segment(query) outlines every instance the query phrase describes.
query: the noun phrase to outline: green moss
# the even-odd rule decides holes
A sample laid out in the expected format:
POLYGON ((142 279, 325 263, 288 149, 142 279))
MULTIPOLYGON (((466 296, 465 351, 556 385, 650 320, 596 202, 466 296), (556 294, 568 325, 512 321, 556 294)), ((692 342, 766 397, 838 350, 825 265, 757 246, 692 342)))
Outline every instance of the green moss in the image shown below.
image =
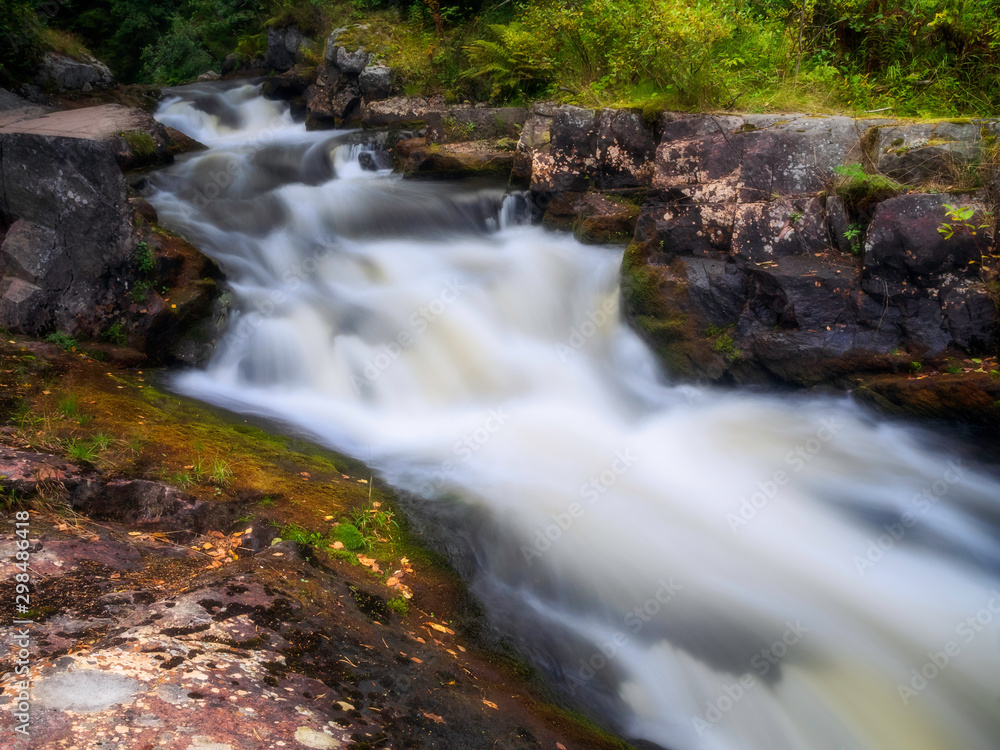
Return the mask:
POLYGON ((123 139, 134 156, 145 159, 153 157, 157 154, 157 149, 156 144, 151 135, 142 131, 134 130, 120 132, 119 136, 123 139))
POLYGON ((358 551, 366 548, 367 544, 365 539, 354 524, 342 523, 334 528, 332 536, 334 540, 341 542, 347 550, 354 551, 358 551))
POLYGON ((849 209, 858 212, 875 203, 901 194, 907 191, 908 187, 880 174, 870 174, 864 171, 861 164, 851 164, 835 168, 836 177, 833 186, 833 190, 844 202, 849 209))

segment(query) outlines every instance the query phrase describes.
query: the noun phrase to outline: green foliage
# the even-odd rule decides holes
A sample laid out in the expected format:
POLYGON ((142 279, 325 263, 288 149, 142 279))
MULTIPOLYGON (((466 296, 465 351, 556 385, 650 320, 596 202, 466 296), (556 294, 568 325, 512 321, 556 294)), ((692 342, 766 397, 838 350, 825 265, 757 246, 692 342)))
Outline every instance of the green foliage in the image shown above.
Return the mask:
POLYGON ((92 463, 97 460, 98 456, 97 450, 91 442, 74 438, 67 441, 65 445, 65 454, 68 459, 77 462, 92 463))
POLYGON ((124 131, 119 133, 133 154, 138 157, 148 158, 156 155, 157 151, 155 142, 150 134, 140 131, 124 131))
POLYGON ((56 331, 46 336, 46 342, 54 344, 65 351, 75 350, 77 343, 76 339, 65 333, 56 331))
POLYGON ((941 224, 937 230, 945 239, 951 239, 956 233, 968 235, 974 237, 978 234, 978 230, 990 229, 989 217, 985 215, 982 219, 985 223, 977 224, 974 220, 975 208, 968 206, 959 206, 952 204, 943 204, 949 221, 941 224))
POLYGON ((199 29, 191 22, 178 16, 174 18, 168 33, 159 39, 156 44, 145 49, 142 54, 145 76, 148 80, 169 85, 177 84, 194 78, 212 68, 216 61, 203 46, 199 29))
POLYGON ((218 485, 227 485, 233 477, 234 473, 230 466, 226 461, 219 459, 213 459, 208 473, 211 481, 218 485))
POLYGON ((866 173, 860 164, 855 163, 834 168, 836 176, 833 187, 834 192, 843 200, 848 209, 854 212, 862 211, 874 203, 904 193, 907 187, 883 175, 866 173))
POLYGON ((37 14, 37 0, 4 0, 0 5, 0 83, 8 84, 27 79, 34 73, 41 55, 42 46, 40 35, 43 26, 37 14))
POLYGON ((851 252, 855 255, 860 255, 862 248, 862 240, 864 233, 864 229, 862 225, 857 223, 852 223, 844 232, 844 239, 850 244, 851 252))
POLYGON ((912 361, 910 364, 910 368, 911 372, 916 373, 920 372, 923 367, 922 363, 918 361, 912 361))
POLYGON ((127 344, 127 334, 123 323, 119 321, 113 323, 103 332, 102 337, 105 341, 120 346, 127 344))
POLYGON ((281 539, 295 542, 309 546, 317 547, 325 544, 326 539, 324 535, 318 532, 312 532, 298 525, 294 524, 282 527, 279 531, 279 535, 281 539))
POLYGON ((138 272, 143 274, 147 274, 153 271, 155 267, 155 254, 146 241, 141 241, 137 246, 133 254, 133 261, 138 272))
POLYGON ((468 79, 483 79, 489 82, 491 99, 507 100, 538 94, 553 78, 553 62, 546 46, 540 45, 535 31, 516 22, 506 26, 498 24, 489 26, 490 39, 478 39, 464 48, 469 60, 470 66, 461 76, 468 79))

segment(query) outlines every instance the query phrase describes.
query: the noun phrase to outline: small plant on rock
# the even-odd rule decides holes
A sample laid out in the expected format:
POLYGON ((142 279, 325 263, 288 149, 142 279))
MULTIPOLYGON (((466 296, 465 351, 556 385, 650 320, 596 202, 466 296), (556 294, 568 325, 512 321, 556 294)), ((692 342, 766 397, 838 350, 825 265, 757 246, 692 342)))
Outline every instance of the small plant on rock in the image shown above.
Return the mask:
POLYGON ((851 251, 854 255, 860 255, 862 248, 861 242, 863 235, 863 228, 861 224, 853 223, 844 231, 844 239, 849 243, 851 251))

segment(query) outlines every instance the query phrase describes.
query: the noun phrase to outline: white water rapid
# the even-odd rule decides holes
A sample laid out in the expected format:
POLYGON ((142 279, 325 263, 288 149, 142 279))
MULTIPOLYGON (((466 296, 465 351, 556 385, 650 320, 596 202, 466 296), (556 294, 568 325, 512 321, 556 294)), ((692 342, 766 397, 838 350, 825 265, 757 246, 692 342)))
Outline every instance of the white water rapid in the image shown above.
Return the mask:
POLYGON ((214 84, 174 89, 157 116, 211 146, 152 176, 151 200, 164 224, 185 235, 225 266, 240 310, 210 365, 176 380, 179 391, 235 410, 279 420, 373 464, 389 482, 415 493, 414 512, 436 526, 495 623, 571 698, 624 735, 675 750, 996 750, 1000 745, 1000 481, 950 449, 946 438, 872 417, 848 401, 673 386, 617 312, 620 250, 590 247, 518 221, 523 201, 493 186, 405 182, 390 173, 361 170, 358 154, 385 158, 349 133, 309 133, 251 87, 214 84))

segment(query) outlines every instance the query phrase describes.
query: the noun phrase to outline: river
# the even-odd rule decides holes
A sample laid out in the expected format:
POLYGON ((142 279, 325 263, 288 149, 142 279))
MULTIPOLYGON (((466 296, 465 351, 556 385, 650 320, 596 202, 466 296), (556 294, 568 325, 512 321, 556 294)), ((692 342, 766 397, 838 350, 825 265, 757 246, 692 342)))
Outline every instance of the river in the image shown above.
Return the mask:
POLYGON ((355 133, 311 132, 249 84, 201 84, 169 90, 156 116, 211 147, 151 176, 150 198, 163 224, 188 238, 225 267, 238 310, 211 363, 177 377, 176 388, 190 396, 276 421, 372 464, 388 482, 411 493, 411 512, 433 527, 493 621, 568 699, 622 734, 674 750, 995 750, 1000 744, 1000 481, 971 461, 949 435, 883 420, 842 398, 698 388, 673 383, 618 312, 620 248, 590 247, 527 223, 525 198, 488 184, 407 182, 388 170, 365 171, 385 156, 355 133))

